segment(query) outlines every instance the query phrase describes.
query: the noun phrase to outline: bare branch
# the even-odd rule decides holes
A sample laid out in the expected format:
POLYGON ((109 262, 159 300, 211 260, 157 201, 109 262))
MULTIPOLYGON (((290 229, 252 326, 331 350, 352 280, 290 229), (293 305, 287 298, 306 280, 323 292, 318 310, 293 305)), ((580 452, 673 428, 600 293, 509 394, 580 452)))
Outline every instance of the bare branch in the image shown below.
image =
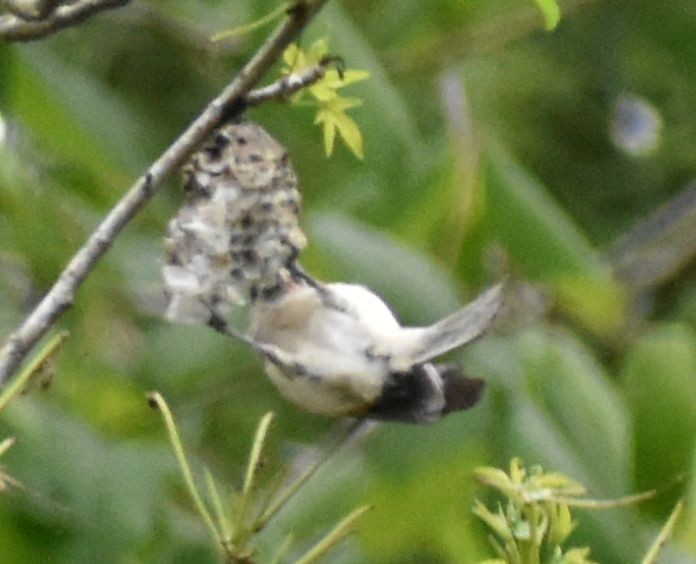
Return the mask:
POLYGON ((0 386, 4 385, 31 349, 66 309, 72 305, 76 292, 121 231, 162 185, 165 180, 182 165, 189 156, 223 119, 233 117, 244 109, 245 96, 281 56, 284 50, 299 34, 328 0, 298 0, 288 11, 288 17, 272 34, 217 98, 210 103, 199 116, 149 168, 136 182, 95 229, 84 245, 72 258, 53 286, 20 326, 9 336, 0 352, 0 386))
POLYGON ((325 74, 329 62, 324 64, 318 65, 297 73, 293 73, 265 87, 251 91, 245 98, 246 106, 250 107, 259 105, 267 101, 275 99, 284 99, 304 88, 320 80, 325 74))
POLYGON ((77 2, 57 7, 54 12, 41 19, 24 19, 18 16, 10 14, 0 16, 0 38, 9 41, 27 41, 36 40, 81 23, 93 15, 102 11, 118 8, 128 4, 130 0, 78 0, 77 2))

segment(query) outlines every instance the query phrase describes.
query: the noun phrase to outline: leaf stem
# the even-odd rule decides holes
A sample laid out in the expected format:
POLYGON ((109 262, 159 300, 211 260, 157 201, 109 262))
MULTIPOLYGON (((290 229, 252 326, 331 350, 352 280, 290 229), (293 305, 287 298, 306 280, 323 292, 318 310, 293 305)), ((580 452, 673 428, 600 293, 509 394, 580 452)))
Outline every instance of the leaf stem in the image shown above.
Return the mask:
POLYGON ((28 383, 30 379, 38 373, 46 364, 51 358, 55 356, 69 336, 69 331, 62 331, 49 340, 45 347, 41 350, 26 368, 22 371, 18 377, 2 390, 0 394, 0 412, 6 407, 8 403, 22 391, 28 383))
POLYGON ((148 396, 149 403, 158 409, 162 415, 169 437, 170 442, 173 448, 187 487, 197 510, 211 534, 216 543, 220 543, 222 538, 203 500, 195 483, 192 472, 184 451, 183 445, 172 414, 166 402, 159 392, 151 392, 148 396))
POLYGON ((353 526, 358 519, 372 507, 366 505, 357 508, 343 519, 324 537, 307 552, 297 560, 295 564, 310 564, 316 562, 325 555, 347 536, 353 532, 353 526))
POLYGON ((260 421, 256 431, 250 454, 236 517, 236 527, 234 536, 231 543, 238 548, 244 547, 249 537, 254 531, 255 525, 247 526, 246 522, 248 509, 252 502, 252 498, 255 481, 258 472, 265 443, 269 428, 275 415, 271 412, 267 412, 260 421))
POLYGON ((262 509, 255 523, 254 531, 259 531, 265 527, 268 523, 292 498, 301 488, 333 455, 338 450, 352 438, 360 434, 364 427, 365 423, 362 419, 351 422, 346 428, 341 431, 336 439, 326 448, 321 456, 312 464, 276 498, 271 500, 268 507, 262 509))
POLYGON ((283 2, 276 8, 266 15, 255 21, 248 24, 214 34, 211 38, 211 41, 215 43, 228 40, 241 35, 249 33, 266 25, 271 23, 288 11, 289 6, 289 2, 283 2))
POLYGON ((685 505, 683 500, 679 500, 675 506, 668 519, 660 531, 660 532, 644 557, 641 562, 641 564, 656 564, 659 552, 666 543, 682 513, 685 505))

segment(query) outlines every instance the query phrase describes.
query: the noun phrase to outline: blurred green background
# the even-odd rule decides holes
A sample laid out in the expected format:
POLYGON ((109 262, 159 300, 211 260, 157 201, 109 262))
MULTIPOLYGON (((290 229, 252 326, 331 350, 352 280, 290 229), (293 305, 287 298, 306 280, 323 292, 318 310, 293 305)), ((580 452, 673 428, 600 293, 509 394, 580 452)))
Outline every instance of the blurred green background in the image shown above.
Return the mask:
MULTIPOLYGON (((302 38, 303 47, 325 35, 350 68, 369 69, 372 79, 346 89, 365 103, 352 113, 365 135, 365 160, 359 162, 342 146, 327 160, 311 109, 272 104, 249 113, 288 147, 301 179, 310 244, 304 263, 319 279, 367 283, 387 299, 405 323, 429 322, 454 309, 487 284, 509 275, 509 306, 494 333, 455 357, 490 386, 482 405, 429 427, 383 424, 360 446, 334 459, 259 539, 259 560, 264 562, 288 531, 293 531, 298 552, 356 504, 373 504, 358 533, 331 555, 330 562, 419 563, 475 562, 490 555, 483 527, 470 512, 474 497, 490 498, 473 480, 472 469, 483 464, 505 466, 513 455, 571 475, 598 499, 658 488, 657 499, 628 509, 576 514, 581 523, 571 543, 591 545, 594 559, 603 563, 637 562, 680 496, 692 502, 661 562, 696 562, 696 219, 696 100, 696 2, 568 0, 559 29, 546 34, 541 14, 529 0, 333 0, 302 38)), ((58 324, 73 333, 56 367, 52 386, 19 397, 0 417, 0 437, 16 436, 19 442, 0 460, 1 467, 26 485, 0 495, 0 561, 5 562, 215 562, 215 555, 185 493, 158 414, 147 407, 145 392, 157 388, 169 400, 196 466, 207 465, 222 482, 238 485, 256 421, 269 409, 277 413, 268 468, 281 467, 304 446, 320 444, 332 423, 286 404, 264 377, 253 354, 204 328, 173 326, 161 320, 160 271, 164 227, 182 201, 177 179, 173 179, 124 233, 81 290, 74 307, 58 324)), ((267 28, 215 49, 206 41, 212 33, 256 20, 278 5, 268 0, 160 0, 134 4, 34 44, 0 44, 0 332, 7 335, 48 287, 105 212, 232 76, 268 33, 267 28)))

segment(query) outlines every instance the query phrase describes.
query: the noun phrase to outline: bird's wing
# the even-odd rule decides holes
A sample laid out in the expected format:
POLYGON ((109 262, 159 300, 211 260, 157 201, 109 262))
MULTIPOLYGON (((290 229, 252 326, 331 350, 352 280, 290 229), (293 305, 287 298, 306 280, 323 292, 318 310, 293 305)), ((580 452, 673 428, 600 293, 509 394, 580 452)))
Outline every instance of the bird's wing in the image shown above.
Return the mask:
POLYGON ((470 342, 483 334, 491 325, 494 319, 500 310, 503 303, 503 285, 499 284, 490 288, 472 302, 453 314, 428 327, 422 328, 404 328, 403 340, 393 357, 395 368, 399 368, 429 361, 470 342))

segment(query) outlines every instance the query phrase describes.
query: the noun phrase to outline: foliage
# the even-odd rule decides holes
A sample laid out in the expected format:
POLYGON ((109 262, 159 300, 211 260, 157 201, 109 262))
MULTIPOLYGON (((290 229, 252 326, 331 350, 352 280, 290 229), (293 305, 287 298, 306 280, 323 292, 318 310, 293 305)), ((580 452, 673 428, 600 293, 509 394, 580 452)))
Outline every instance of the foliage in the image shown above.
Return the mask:
MULTIPOLYGON (((639 563, 680 498, 688 502, 659 558, 664 564, 696 562, 696 393, 696 287, 692 259, 654 285, 637 288, 612 276, 615 242, 633 228, 660 248, 676 248, 640 221, 686 188, 695 176, 696 14, 686 3, 564 1, 562 24, 547 34, 537 7, 527 0, 382 0, 333 0, 297 45, 306 52, 324 36, 349 68, 367 69, 371 79, 352 84, 364 146, 364 161, 338 150, 329 161, 312 121, 317 110, 272 103, 249 112, 286 145, 298 170, 310 243, 304 266, 321 278, 366 283, 382 294, 406 323, 437 320, 493 279, 510 277, 509 311, 496 331, 454 359, 489 384, 485 400, 475 409, 426 428, 383 424, 357 452, 339 454, 324 466, 256 540, 261 562, 269 560, 291 530, 297 539, 315 539, 363 502, 375 507, 360 519, 360 530, 332 551, 330 562, 420 563, 477 562, 490 554, 483 526, 469 511, 479 492, 472 474, 476 467, 505 465, 513 456, 575 478, 597 499, 656 489, 661 493, 644 504, 584 513, 570 544, 591 547, 591 558, 604 564, 639 563), (646 155, 633 155, 611 131, 626 94, 647 101, 662 121, 658 146, 646 155)), ((142 397, 158 388, 173 406, 195 476, 204 465, 220 484, 236 484, 259 418, 270 409, 277 414, 276 431, 268 437, 267 457, 281 466, 305 445, 318 442, 332 422, 297 411, 279 398, 250 351, 202 328, 169 326, 162 321, 159 271, 164 227, 183 199, 177 181, 153 200, 114 245, 58 325, 72 334, 56 362, 54 385, 16 397, 0 416, 0 437, 17 436, 17 443, 1 457, 2 469, 25 485, 0 495, 0 545, 6 562, 214 562, 217 558, 185 490, 160 423, 142 397)), ((0 335, 8 335, 123 191, 235 73, 268 33, 267 26, 211 46, 208 38, 221 27, 242 27, 277 9, 278 1, 237 0, 233 3, 167 0, 121 9, 39 43, 0 45, 0 252, 0 335)), ((642 121, 629 112, 625 122, 633 135, 643 135, 642 121)))
POLYGON ((570 564, 591 564, 589 547, 563 549, 564 544, 578 523, 572 519, 568 499, 585 494, 585 489, 578 483, 559 473, 544 473, 540 467, 532 467, 528 473, 519 460, 513 458, 508 475, 496 468, 486 467, 477 469, 477 478, 482 482, 500 491, 508 499, 505 508, 498 506, 497 512, 493 513, 480 500, 475 503, 474 512, 490 528, 497 538, 490 537, 490 541, 502 562, 534 563, 551 562, 570 564))
MULTIPOLYGON (((178 462, 187 488, 199 515, 211 534, 214 544, 221 552, 225 562, 247 564, 254 562, 256 558, 253 540, 316 472, 324 458, 311 465, 280 492, 280 480, 276 480, 276 485, 268 492, 261 492, 256 482, 261 469, 267 434, 274 415, 270 411, 260 419, 251 450, 242 488, 239 492, 233 491, 229 499, 221 494, 214 478, 208 469, 204 470, 207 489, 207 502, 199 490, 188 460, 176 425, 170 409, 161 394, 154 392, 149 395, 149 404, 161 411, 169 436, 170 441, 178 462)), ((309 564, 317 561, 353 531, 353 525, 369 507, 363 506, 357 508, 344 518, 326 535, 296 560, 297 564, 309 564)), ((275 554, 274 560, 279 560, 285 556, 294 540, 290 533, 285 539, 275 554)))
MULTIPOLYGON (((476 500, 473 511, 488 527, 493 534, 488 538, 500 559, 485 562, 531 564, 550 563, 561 564, 591 564, 589 547, 578 547, 566 549, 564 545, 578 524, 571 514, 572 507, 599 510, 635 504, 655 496, 654 491, 612 500, 594 500, 587 497, 585 487, 565 475, 555 472, 544 472, 540 466, 535 466, 527 470, 519 459, 513 458, 508 474, 498 468, 488 467, 477 468, 476 475, 479 481, 499 492, 506 500, 504 508, 499 504, 496 512, 490 511, 485 504, 476 500)), ((657 538, 642 560, 644 564, 656 561, 658 553, 673 529, 683 507, 683 501, 679 501, 657 538)))
MULTIPOLYGON (((317 110, 315 124, 321 124, 323 128, 324 144, 326 155, 331 157, 337 131, 356 157, 363 159, 363 144, 362 135, 356 122, 346 114, 347 110, 361 105, 362 101, 355 98, 346 98, 338 94, 338 89, 359 81, 366 80, 369 76, 369 72, 339 68, 326 71, 321 79, 305 90, 313 97, 317 110)), ((324 38, 313 43, 309 50, 305 52, 295 44, 287 48, 282 56, 286 66, 282 73, 287 75, 305 70, 322 64, 328 57, 328 41, 324 38)), ((305 89, 294 95, 294 103, 301 102, 305 89)))
POLYGON ((542 12, 544 16, 547 30, 552 30, 558 25, 561 16, 560 9, 556 0, 535 0, 539 8, 542 12))

